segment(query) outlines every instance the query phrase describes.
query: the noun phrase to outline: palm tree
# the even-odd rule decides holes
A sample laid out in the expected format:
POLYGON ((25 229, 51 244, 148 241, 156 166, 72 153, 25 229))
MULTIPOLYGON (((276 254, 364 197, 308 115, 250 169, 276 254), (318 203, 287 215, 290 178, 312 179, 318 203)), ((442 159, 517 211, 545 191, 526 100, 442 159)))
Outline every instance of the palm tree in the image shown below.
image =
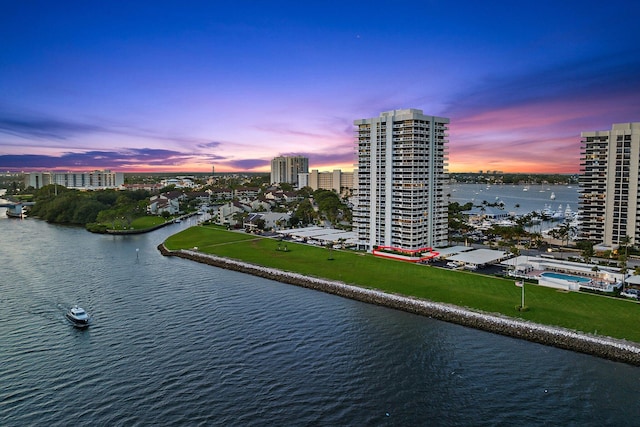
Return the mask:
POLYGON ((575 234, 576 232, 576 227, 569 222, 565 222, 561 227, 562 231, 562 235, 565 236, 566 244, 567 247, 569 243, 569 242, 575 234))
POLYGON ((333 260, 333 243, 331 242, 327 242, 325 246, 327 247, 328 251, 328 260, 333 260))
POLYGON ((626 257, 627 255, 628 247, 631 243, 632 239, 629 235, 625 235, 625 236, 619 239, 619 250, 620 248, 620 247, 624 247, 624 256, 626 257))
POLYGON ((625 282, 627 270, 627 259, 628 247, 630 244, 632 239, 629 235, 625 235, 625 236, 619 239, 619 248, 624 246, 624 254, 622 255, 619 254, 620 267, 622 275, 623 275, 622 280, 622 285, 623 291, 625 288, 625 282))
POLYGON ((582 240, 576 243, 576 245, 582 250, 581 254, 585 263, 591 263, 591 259, 595 254, 595 252, 593 246, 593 242, 588 240, 582 240))
POLYGON ((517 246, 514 245, 509 248, 509 251, 516 257, 520 256, 521 251, 520 250, 517 246))
POLYGON ((531 245, 538 248, 543 240, 543 235, 539 232, 533 232, 529 234, 531 245))
POLYGON ((552 236, 561 240, 563 247, 567 246, 572 234, 575 233, 576 227, 572 225, 568 222, 565 222, 559 226, 556 231, 552 236), (565 246, 565 242, 566 240, 566 244, 565 246))
POLYGON ((242 225, 246 216, 246 212, 235 212, 232 216, 232 217, 236 223, 242 225))

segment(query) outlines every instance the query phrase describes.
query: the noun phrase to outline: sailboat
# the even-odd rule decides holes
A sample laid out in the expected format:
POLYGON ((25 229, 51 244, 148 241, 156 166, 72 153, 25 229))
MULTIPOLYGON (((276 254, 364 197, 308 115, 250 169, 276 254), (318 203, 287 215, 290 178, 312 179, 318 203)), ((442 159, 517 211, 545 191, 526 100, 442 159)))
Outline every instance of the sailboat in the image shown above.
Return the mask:
POLYGON ((552 200, 555 200, 556 197, 554 192, 552 192, 550 196, 551 201, 552 200))

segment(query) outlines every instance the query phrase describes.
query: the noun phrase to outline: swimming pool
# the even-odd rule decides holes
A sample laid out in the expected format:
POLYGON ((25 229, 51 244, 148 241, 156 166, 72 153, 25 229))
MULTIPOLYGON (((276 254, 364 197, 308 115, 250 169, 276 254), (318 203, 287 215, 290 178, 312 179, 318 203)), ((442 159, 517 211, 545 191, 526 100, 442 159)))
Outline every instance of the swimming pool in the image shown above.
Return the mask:
POLYGON ((553 272, 545 272, 539 275, 543 277, 559 279, 571 282, 575 282, 586 283, 591 282, 591 279, 588 278, 571 275, 553 272))

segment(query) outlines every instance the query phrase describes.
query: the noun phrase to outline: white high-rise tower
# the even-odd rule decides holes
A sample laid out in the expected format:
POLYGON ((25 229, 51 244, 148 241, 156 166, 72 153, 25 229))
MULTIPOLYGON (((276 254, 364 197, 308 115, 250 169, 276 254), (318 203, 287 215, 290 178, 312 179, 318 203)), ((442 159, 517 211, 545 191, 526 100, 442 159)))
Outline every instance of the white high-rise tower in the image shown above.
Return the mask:
POLYGON ((443 194, 448 165, 447 134, 449 119, 424 115, 420 109, 404 109, 380 113, 379 117, 354 121, 357 131, 358 172, 357 177, 357 201, 353 211, 353 224, 358 237, 360 248, 370 251, 376 246, 390 246, 412 250, 428 247, 446 246, 448 239, 447 203, 443 194))

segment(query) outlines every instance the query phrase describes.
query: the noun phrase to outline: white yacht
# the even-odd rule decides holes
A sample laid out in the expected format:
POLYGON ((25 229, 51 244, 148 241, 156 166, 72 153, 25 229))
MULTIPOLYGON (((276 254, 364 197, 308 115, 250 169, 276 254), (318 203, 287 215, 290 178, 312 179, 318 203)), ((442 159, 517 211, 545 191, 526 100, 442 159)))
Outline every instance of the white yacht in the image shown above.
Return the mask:
POLYGON ((90 316, 85 310, 81 308, 76 305, 68 310, 65 316, 70 323, 76 327, 81 328, 87 328, 90 324, 90 316))
POLYGON ((557 211, 554 214, 553 212, 552 218, 558 220, 564 219, 565 215, 565 212, 562 207, 562 204, 560 204, 557 211))

